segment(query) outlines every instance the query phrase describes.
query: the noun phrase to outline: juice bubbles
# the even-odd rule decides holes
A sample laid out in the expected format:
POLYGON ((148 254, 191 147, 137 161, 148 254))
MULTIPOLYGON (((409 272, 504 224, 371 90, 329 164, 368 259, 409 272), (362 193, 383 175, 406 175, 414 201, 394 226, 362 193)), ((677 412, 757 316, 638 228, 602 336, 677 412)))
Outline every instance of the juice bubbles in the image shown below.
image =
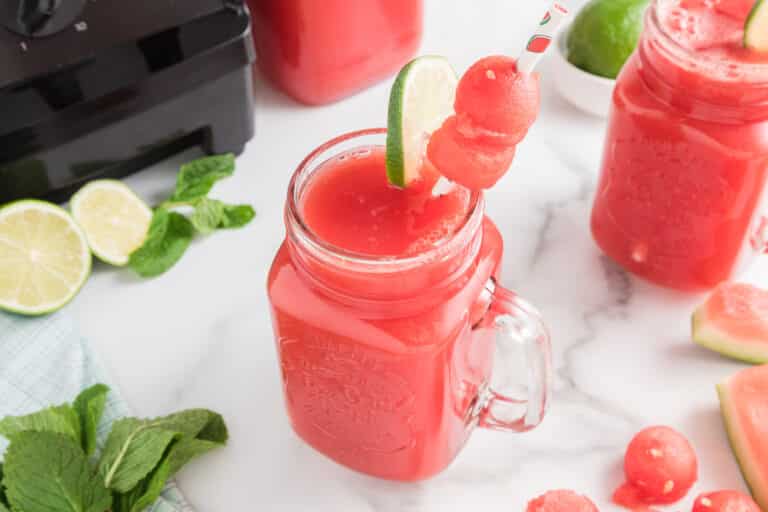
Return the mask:
POLYGON ((451 463, 476 424, 519 431, 529 429, 540 421, 547 401, 549 372, 548 339, 537 315, 495 284, 502 252, 502 240, 496 227, 484 216, 482 196, 458 187, 441 196, 431 194, 431 181, 401 190, 387 184, 383 130, 371 130, 340 137, 313 152, 294 175, 286 209, 287 239, 278 251, 269 275, 268 290, 288 412, 292 427, 303 440, 330 458, 353 469, 384 478, 409 481, 428 478, 451 463), (529 397, 530 421, 520 418, 520 403, 502 419, 500 408, 509 407, 487 386, 493 364, 495 322, 500 318, 514 318, 522 327, 508 327, 524 342, 526 334, 539 358, 530 371, 539 384, 529 397))
POLYGON ((418 48, 422 35, 423 0, 248 0, 253 20, 253 34, 258 56, 258 65, 266 76, 286 93, 307 104, 324 104, 340 99, 373 84, 399 69, 418 48))
POLYGON ((407 189, 399 189, 389 184, 384 170, 386 154, 383 147, 373 146, 339 156, 307 184, 306 196, 300 206, 305 223, 320 238, 330 244, 350 252, 385 257, 415 256, 450 236, 465 220, 469 212, 471 193, 466 189, 456 187, 441 196, 432 196, 430 188, 419 183, 411 184, 407 189))
POLYGON ((606 141, 602 172, 592 213, 592 232, 602 251, 629 270, 658 284, 684 290, 705 290, 734 275, 755 253, 763 251, 762 201, 768 167, 768 57, 742 48, 743 27, 750 5, 740 0, 655 0, 647 12, 644 32, 637 50, 624 67, 618 79, 606 141))

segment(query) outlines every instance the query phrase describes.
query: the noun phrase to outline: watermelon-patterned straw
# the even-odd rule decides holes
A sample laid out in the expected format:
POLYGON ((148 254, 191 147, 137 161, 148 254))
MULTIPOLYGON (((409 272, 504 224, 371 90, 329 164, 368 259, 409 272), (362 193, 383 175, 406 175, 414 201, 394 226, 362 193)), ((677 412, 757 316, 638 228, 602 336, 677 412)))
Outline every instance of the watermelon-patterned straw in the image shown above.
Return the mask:
POLYGON ((569 10, 560 2, 555 1, 547 12, 540 23, 536 33, 532 35, 528 41, 525 49, 519 58, 517 67, 520 72, 528 73, 532 72, 547 50, 558 31, 569 14, 569 10))

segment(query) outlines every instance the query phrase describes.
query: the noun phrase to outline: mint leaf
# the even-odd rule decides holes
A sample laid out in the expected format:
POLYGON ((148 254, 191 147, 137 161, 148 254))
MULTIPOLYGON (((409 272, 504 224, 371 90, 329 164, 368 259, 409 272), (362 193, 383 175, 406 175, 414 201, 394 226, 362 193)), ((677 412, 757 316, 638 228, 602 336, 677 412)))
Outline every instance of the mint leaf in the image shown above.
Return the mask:
POLYGON ((233 174, 235 169, 235 157, 231 154, 226 154, 202 158, 183 165, 178 175, 176 189, 169 202, 181 203, 194 201, 206 196, 216 182, 233 174))
POLYGON ((247 225, 255 216, 255 212, 252 206, 248 205, 223 205, 223 217, 218 227, 221 228, 238 228, 247 225))
POLYGON ((190 220, 197 231, 202 234, 209 234, 217 229, 224 219, 224 204, 220 201, 213 199, 203 198, 195 203, 195 210, 190 220))
POLYGON ((91 455, 95 452, 97 440, 97 429, 103 413, 109 388, 103 384, 97 384, 80 393, 74 403, 74 408, 78 415, 80 423, 81 437, 81 444, 87 456, 91 455))
POLYGON ((43 432, 22 432, 14 435, 10 446, 5 454, 4 479, 8 498, 13 510, 27 512, 104 512, 111 507, 112 497, 99 478, 91 469, 78 443, 70 437, 59 433, 43 432))
POLYGON ((196 202, 195 212, 192 214, 191 220, 197 231, 203 234, 208 234, 217 229, 242 227, 250 222, 255 217, 255 210, 249 205, 229 205, 217 200, 208 198, 204 198, 196 202))
POLYGON ((183 215, 160 208, 155 211, 146 239, 143 245, 130 255, 129 266, 142 277, 155 277, 165 272, 175 265, 187 249, 194 235, 194 228, 188 219, 183 215))
POLYGON ((121 493, 128 493, 157 466, 169 445, 175 441, 182 435, 178 432, 165 429, 161 422, 154 420, 139 420, 132 417, 115 422, 105 445, 98 467, 99 472, 108 488, 121 493))
POLYGON ((191 460, 212 450, 224 446, 228 439, 228 431, 222 416, 212 411, 204 409, 192 409, 154 420, 164 424, 168 428, 181 433, 182 437, 171 449, 169 454, 170 466, 170 474, 174 475, 191 460))
POLYGON ((166 455, 154 470, 133 489, 127 493, 123 494, 116 494, 113 506, 113 512, 143 512, 158 499, 170 475, 170 464, 166 455))
POLYGON ((58 433, 68 436, 79 442, 81 438, 81 430, 79 417, 71 405, 66 404, 49 408, 24 416, 9 416, 0 420, 0 435, 10 439, 20 432, 28 431, 58 433))
POLYGON ((9 507, 8 499, 5 493, 5 489, 3 479, 4 481, 4 476, 3 464, 0 464, 0 512, 6 509, 2 507, 9 507))
POLYGON ((7 505, 0 502, 0 512, 11 512, 7 505))
POLYGON ((170 445, 158 466, 129 492, 117 495, 113 512, 141 512, 158 498, 168 479, 175 474, 188 462, 194 458, 223 445, 228 440, 228 432, 223 418, 217 413, 203 409, 192 409, 152 420, 149 423, 159 428, 178 433, 180 437, 170 445))

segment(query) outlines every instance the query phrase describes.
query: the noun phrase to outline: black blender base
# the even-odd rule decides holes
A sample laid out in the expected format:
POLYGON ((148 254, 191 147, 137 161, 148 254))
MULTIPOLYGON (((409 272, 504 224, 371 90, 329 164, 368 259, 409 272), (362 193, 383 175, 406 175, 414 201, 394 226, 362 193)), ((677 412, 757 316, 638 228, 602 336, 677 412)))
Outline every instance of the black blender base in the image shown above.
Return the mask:
POLYGON ((251 67, 255 57, 248 13, 242 0, 201 0, 134 2, 119 0, 83 2, 75 20, 69 14, 58 21, 73 23, 49 34, 29 34, 17 27, 7 31, 0 14, 0 204, 21 198, 42 198, 63 201, 86 181, 102 177, 120 178, 192 146, 199 146, 205 153, 239 153, 254 133, 254 110, 251 67))
POLYGON ((62 203, 86 181, 98 178, 121 178, 191 147, 198 146, 207 154, 242 153, 245 142, 253 136, 252 76, 249 68, 245 67, 221 77, 151 109, 107 126, 96 132, 39 153, 32 158, 19 160, 8 165, 0 165, 0 203, 19 198, 43 198, 62 203), (247 98, 250 104, 243 104, 243 98, 247 98))

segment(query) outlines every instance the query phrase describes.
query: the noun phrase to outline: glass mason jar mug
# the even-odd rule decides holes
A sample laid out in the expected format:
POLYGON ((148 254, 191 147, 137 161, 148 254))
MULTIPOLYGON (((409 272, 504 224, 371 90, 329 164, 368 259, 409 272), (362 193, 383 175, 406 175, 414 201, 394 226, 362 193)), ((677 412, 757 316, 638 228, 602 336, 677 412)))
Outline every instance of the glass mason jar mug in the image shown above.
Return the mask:
POLYGON ((602 250, 625 268, 657 284, 683 290, 706 290, 736 275, 755 255, 765 251, 765 186, 768 169, 768 58, 748 54, 740 45, 740 39, 732 43, 688 44, 686 37, 705 37, 695 32, 714 26, 735 23, 702 3, 701 10, 688 12, 679 0, 654 0, 647 11, 644 31, 637 50, 623 68, 616 85, 604 153, 602 169, 592 213, 592 233, 602 250), (711 16, 708 23, 698 22, 695 16, 711 16))
POLYGON ((289 188, 285 213, 287 235, 275 258, 268 278, 268 290, 287 410, 293 428, 302 439, 326 456, 357 471, 392 480, 413 481, 436 475, 454 459, 475 426, 522 432, 537 426, 543 418, 550 394, 551 368, 549 335, 538 313, 517 296, 497 285, 502 249, 501 234, 485 215, 482 195, 473 195, 466 219, 448 239, 416 255, 383 258, 348 252, 319 238, 303 221, 301 203, 308 184, 331 161, 358 149, 382 148, 387 131, 376 129, 347 134, 331 141, 312 152, 296 170, 289 188), (490 386, 492 372, 496 344, 519 356, 524 369, 504 378, 522 381, 499 389, 490 386))

